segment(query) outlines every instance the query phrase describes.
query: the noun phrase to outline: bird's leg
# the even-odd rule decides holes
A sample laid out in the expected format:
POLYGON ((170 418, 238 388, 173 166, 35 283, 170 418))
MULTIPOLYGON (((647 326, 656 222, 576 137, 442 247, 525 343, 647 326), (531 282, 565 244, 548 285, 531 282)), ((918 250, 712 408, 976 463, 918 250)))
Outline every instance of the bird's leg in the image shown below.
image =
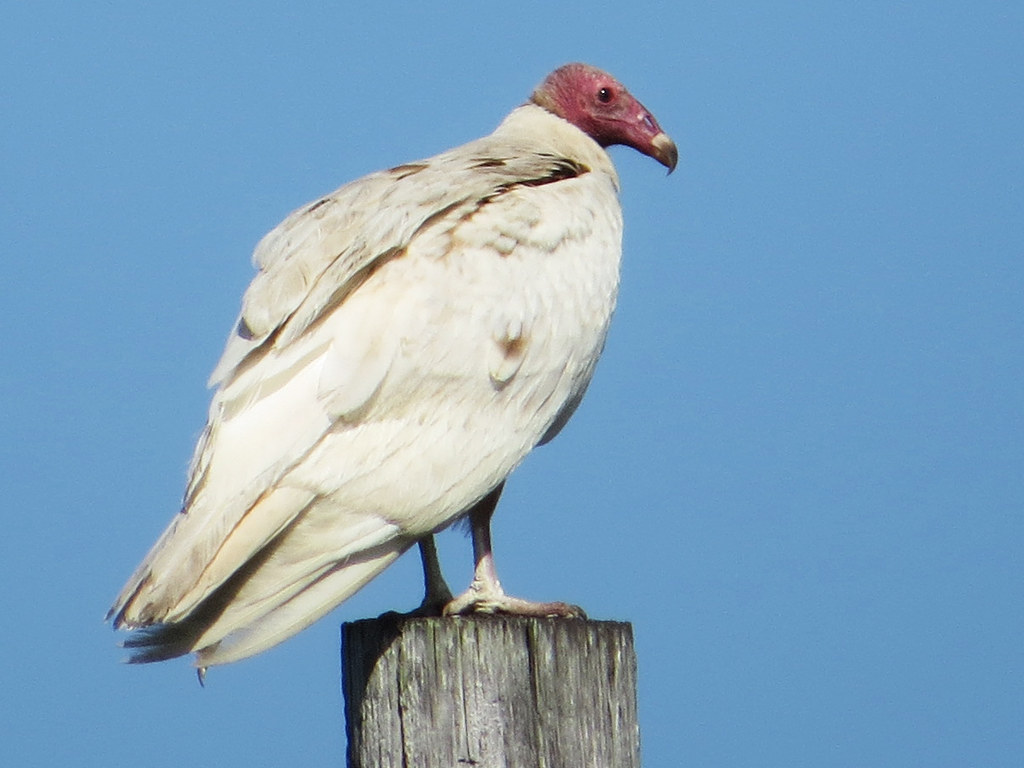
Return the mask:
POLYGON ((475 561, 474 578, 468 590, 448 603, 443 610, 445 615, 467 614, 476 612, 509 614, 533 616, 585 617, 584 612, 579 607, 561 602, 534 602, 506 595, 501 587, 494 564, 490 533, 490 522, 503 487, 502 482, 469 510, 469 516, 475 561))
POLYGON ((433 535, 428 535, 418 541, 422 564, 425 586, 425 595, 421 604, 414 613, 418 615, 431 616, 441 615, 444 607, 452 601, 452 594, 443 576, 440 565, 433 535))

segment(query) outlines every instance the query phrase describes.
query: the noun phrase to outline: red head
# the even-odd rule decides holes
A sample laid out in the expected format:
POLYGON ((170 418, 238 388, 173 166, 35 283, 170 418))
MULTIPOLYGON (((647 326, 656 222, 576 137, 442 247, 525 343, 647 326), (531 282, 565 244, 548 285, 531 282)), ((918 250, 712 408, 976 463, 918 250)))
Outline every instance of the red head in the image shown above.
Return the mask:
POLYGON ((659 161, 671 171, 675 168, 677 160, 677 147, 662 130, 650 112, 610 75, 594 67, 579 62, 562 66, 550 74, 533 93, 531 101, 570 122, 592 138, 603 147, 619 144, 629 146, 659 161))

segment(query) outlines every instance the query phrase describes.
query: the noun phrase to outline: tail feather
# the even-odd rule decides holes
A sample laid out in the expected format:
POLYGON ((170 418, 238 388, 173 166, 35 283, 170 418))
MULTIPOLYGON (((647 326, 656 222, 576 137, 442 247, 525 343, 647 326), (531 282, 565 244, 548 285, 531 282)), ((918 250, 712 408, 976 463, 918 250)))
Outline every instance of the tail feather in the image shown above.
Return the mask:
POLYGON ((364 586, 402 554, 411 544, 396 542, 397 547, 384 548, 331 570, 289 599, 275 606, 257 621, 243 629, 231 633, 218 642, 197 649, 197 666, 205 667, 229 663, 251 656, 275 645, 294 635, 321 618, 364 586))
POLYGON ((239 593, 266 562, 280 542, 280 536, 261 550, 223 584, 200 603, 184 619, 173 622, 159 622, 146 626, 132 626, 118 621, 114 627, 128 626, 132 632, 121 644, 131 650, 128 663, 149 663, 183 656, 196 650, 199 638, 224 615, 239 593))
POLYGON ((151 663, 179 657, 190 652, 195 635, 185 625, 169 625, 163 624, 138 630, 122 642, 121 646, 130 650, 130 654, 126 661, 131 664, 151 663))
POLYGON ((334 558, 310 556, 310 537, 330 538, 330 533, 316 526, 317 515, 306 516, 267 545, 218 588, 180 619, 135 629, 122 645, 131 650, 130 663, 149 663, 196 652, 198 666, 204 667, 235 661, 271 647, 313 623, 357 591, 401 555, 413 543, 392 524, 372 516, 363 517, 361 525, 346 527, 333 543, 334 558))

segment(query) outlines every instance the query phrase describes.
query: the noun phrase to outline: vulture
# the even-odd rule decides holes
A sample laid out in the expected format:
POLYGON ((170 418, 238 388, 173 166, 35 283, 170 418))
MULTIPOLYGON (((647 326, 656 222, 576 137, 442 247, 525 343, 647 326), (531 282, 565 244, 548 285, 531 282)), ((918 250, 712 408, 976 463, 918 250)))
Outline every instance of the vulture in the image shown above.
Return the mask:
POLYGON ((126 631, 132 662, 152 662, 193 653, 199 670, 249 657, 290 637, 334 609, 414 545, 420 545, 426 584, 423 609, 449 615, 479 612, 553 616, 580 616, 580 609, 565 603, 536 603, 506 595, 497 579, 490 544, 490 520, 507 477, 533 448, 554 439, 579 406, 603 348, 618 290, 622 232, 619 181, 606 147, 625 144, 673 170, 678 150, 649 111, 610 74, 576 62, 556 69, 489 135, 433 157, 367 175, 297 210, 262 239, 252 257, 258 272, 243 296, 241 312, 208 384, 216 390, 192 460, 182 507, 123 588, 106 618, 126 631), (453 598, 440 574, 432 534, 468 517, 475 560, 474 578, 466 593, 453 598))

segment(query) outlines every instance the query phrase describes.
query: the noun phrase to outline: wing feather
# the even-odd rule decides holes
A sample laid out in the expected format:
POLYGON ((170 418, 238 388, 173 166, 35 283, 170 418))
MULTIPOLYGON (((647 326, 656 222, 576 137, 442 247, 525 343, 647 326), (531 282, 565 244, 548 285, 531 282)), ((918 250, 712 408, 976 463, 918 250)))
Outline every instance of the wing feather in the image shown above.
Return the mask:
POLYGON ((212 386, 227 382, 252 357, 271 344, 282 347, 295 339, 328 310, 345 300, 379 266, 404 252, 414 237, 445 219, 454 225, 499 196, 519 186, 537 186, 572 178, 590 170, 579 162, 553 153, 515 153, 492 135, 416 164, 418 171, 410 174, 403 165, 347 184, 319 201, 293 212, 258 244, 253 259, 259 271, 244 296, 240 316, 208 384, 212 386))

